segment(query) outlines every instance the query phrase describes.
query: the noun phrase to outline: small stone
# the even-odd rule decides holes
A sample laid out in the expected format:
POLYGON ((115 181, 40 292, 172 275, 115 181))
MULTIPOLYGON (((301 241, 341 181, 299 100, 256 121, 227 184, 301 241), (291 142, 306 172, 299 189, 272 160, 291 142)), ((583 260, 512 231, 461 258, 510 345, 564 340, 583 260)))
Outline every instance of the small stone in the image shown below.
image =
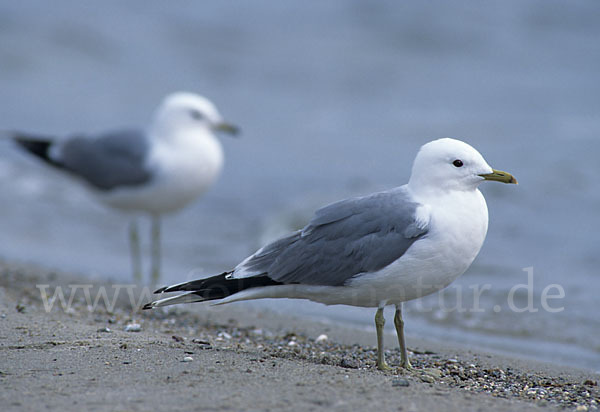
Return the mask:
POLYGON ((577 411, 575 412, 584 412, 588 411, 588 407, 584 405, 578 405, 575 410, 577 411))
POLYGON ((182 337, 177 335, 172 335, 172 339, 176 342, 182 342, 186 339, 182 337))
POLYGON ((127 332, 140 332, 141 330, 141 325, 136 323, 131 323, 127 325, 126 326, 124 330, 127 332))
POLYGON ((328 340, 328 336, 324 334, 322 334, 318 336, 315 341, 317 343, 324 342, 328 340))
POLYGON ((423 374, 426 375, 433 377, 434 379, 438 379, 441 378, 442 374, 442 372, 440 369, 434 368, 425 368, 427 369, 423 369, 423 374))
POLYGON ((342 358, 342 360, 340 362, 340 366, 344 368, 354 369, 358 369, 359 367, 359 363, 355 359, 347 358, 342 358))
POLYGON ((232 337, 233 336, 228 333, 223 331, 224 332, 219 332, 217 336, 220 338, 228 340, 230 340, 232 337))
POLYGON ((101 328, 97 329, 97 332, 100 333, 109 333, 113 332, 107 327, 103 327, 105 328, 101 328))
POLYGON ((430 375, 424 374, 420 376, 421 381, 422 381, 426 383, 433 383, 435 382, 435 378, 430 375))
POLYGON ((0 318, 4 319, 8 316, 4 313, 2 313, 0 316, 0 318))
POLYGON ((193 360, 194 359, 190 356, 187 356, 183 358, 183 362, 192 362, 193 360))
POLYGON ((293 341, 289 341, 287 345, 288 346, 296 346, 297 344, 297 342, 296 342, 292 340, 293 341))
POLYGON ((403 378, 396 378, 392 380, 392 387, 408 387, 410 384, 408 380, 403 378))

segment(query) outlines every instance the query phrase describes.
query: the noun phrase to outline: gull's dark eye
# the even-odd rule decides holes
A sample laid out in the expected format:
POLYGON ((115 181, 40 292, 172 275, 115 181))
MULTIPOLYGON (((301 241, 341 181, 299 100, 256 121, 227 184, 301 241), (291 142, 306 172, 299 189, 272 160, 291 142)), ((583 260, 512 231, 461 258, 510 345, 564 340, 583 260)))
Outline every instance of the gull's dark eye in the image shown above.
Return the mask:
POLYGON ((205 117, 203 115, 200 111, 193 109, 192 108, 189 112, 190 115, 193 119, 197 120, 201 120, 205 117))
POLYGON ((463 165, 463 164, 462 160, 458 159, 457 159, 453 161, 453 165, 456 167, 462 167, 463 165))

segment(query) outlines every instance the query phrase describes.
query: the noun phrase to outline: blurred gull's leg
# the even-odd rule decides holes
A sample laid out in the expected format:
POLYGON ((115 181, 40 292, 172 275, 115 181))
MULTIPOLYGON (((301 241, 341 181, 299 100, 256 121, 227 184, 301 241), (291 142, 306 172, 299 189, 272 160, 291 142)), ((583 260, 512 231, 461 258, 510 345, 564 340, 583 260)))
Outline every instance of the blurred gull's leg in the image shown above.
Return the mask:
POLYGON ((141 257, 139 235, 138 225, 137 218, 134 216, 130 222, 129 229, 129 235, 130 247, 131 261, 134 281, 138 284, 142 282, 141 261, 141 257))
POLYGON ((152 216, 152 246, 151 244, 152 252, 152 262, 151 277, 152 285, 157 285, 160 279, 161 271, 161 256, 160 221, 160 215, 156 214, 152 216))

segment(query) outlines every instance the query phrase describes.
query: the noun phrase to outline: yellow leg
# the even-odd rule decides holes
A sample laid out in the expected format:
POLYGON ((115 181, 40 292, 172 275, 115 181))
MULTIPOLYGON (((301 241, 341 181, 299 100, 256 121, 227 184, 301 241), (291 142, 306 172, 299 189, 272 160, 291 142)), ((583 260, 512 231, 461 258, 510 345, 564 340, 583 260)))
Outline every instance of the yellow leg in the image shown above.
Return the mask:
POLYGON ((391 370, 391 369, 385 360, 384 348, 383 337, 385 321, 383 314, 383 308, 379 308, 376 313, 375 317, 375 321, 377 337, 377 367, 379 370, 386 371, 391 370))
POLYGON ((409 360, 406 346, 405 342, 404 331, 404 322, 402 316, 402 303, 396 305, 396 309, 394 318, 394 322, 401 352, 401 364, 400 366, 407 369, 411 369, 412 367, 409 360))

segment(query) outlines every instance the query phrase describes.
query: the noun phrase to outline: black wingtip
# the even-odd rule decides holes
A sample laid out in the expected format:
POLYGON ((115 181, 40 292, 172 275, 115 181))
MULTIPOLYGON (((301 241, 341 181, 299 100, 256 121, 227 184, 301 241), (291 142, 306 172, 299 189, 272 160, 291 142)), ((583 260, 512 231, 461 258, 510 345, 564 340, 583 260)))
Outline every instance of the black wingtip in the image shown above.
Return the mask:
POLYGON ((29 135, 21 133, 13 133, 12 137, 14 142, 21 148, 52 166, 59 168, 63 167, 61 163, 50 157, 50 149, 53 144, 53 140, 48 138, 29 135))
POLYGON ((153 292, 154 294, 167 293, 173 292, 188 291, 196 291, 205 288, 209 284, 216 281, 220 283, 226 280, 227 275, 231 274, 233 271, 227 271, 218 275, 210 277, 176 284, 162 287, 153 292))
POLYGON ((153 306, 152 302, 145 304, 142 308, 142 310, 148 310, 153 308, 153 306))

